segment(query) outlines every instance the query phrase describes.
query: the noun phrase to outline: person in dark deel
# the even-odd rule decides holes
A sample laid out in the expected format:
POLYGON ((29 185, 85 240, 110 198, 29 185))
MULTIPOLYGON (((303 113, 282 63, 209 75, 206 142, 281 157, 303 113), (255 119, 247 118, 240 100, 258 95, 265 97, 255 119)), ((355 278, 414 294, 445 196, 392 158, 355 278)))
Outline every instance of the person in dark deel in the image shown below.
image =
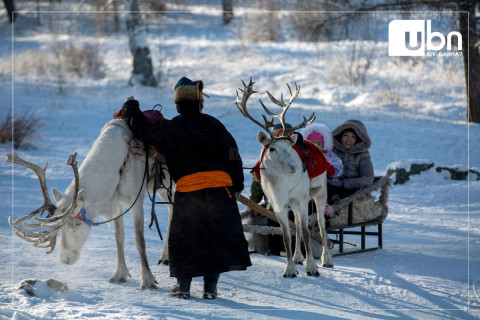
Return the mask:
POLYGON ((174 87, 174 100, 179 115, 170 120, 162 119, 150 125, 143 115, 136 100, 125 101, 123 108, 126 119, 136 138, 159 149, 166 159, 170 174, 176 184, 169 240, 169 261, 170 275, 178 280, 171 290, 172 295, 187 300, 190 296, 190 288, 192 277, 204 276, 203 299, 215 299, 217 295, 217 284, 220 273, 236 270, 246 270, 251 264, 246 241, 235 196, 244 189, 244 179, 241 159, 236 142, 220 121, 213 117, 203 113, 203 81, 192 81, 183 76, 174 87))

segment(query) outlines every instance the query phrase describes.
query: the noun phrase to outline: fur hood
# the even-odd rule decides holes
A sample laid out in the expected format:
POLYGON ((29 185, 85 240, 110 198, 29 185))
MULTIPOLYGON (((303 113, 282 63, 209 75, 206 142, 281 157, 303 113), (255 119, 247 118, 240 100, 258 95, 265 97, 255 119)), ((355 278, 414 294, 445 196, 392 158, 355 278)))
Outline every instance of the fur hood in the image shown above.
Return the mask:
POLYGON ((352 130, 356 133, 357 137, 360 141, 357 141, 356 145, 352 147, 349 153, 358 153, 367 151, 371 146, 371 140, 368 134, 367 130, 365 126, 361 121, 357 120, 348 120, 336 128, 335 128, 332 134, 334 138, 335 148, 340 151, 345 152, 346 151, 341 142, 341 136, 344 131, 348 129, 352 130))
POLYGON ((302 135, 305 140, 306 140, 309 135, 313 133, 317 133, 321 134, 324 140, 324 145, 323 150, 327 150, 329 151, 333 149, 333 140, 331 130, 325 125, 321 123, 312 123, 301 129, 299 131, 302 135))

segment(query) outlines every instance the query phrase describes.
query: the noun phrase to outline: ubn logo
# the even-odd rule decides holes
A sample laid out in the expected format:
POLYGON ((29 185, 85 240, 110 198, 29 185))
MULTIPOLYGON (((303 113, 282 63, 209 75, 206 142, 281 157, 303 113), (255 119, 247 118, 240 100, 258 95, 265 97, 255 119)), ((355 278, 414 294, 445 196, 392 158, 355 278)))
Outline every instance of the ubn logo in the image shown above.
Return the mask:
POLYGON ((425 56, 429 52, 435 52, 444 49, 446 43, 446 50, 451 51, 452 49, 452 37, 457 36, 457 51, 460 51, 462 47, 462 37, 460 33, 456 31, 451 32, 445 37, 441 32, 431 32, 431 20, 392 20, 389 24, 389 35, 388 39, 389 43, 389 56, 425 56), (431 42, 433 38, 438 38, 440 42, 436 43, 431 42))

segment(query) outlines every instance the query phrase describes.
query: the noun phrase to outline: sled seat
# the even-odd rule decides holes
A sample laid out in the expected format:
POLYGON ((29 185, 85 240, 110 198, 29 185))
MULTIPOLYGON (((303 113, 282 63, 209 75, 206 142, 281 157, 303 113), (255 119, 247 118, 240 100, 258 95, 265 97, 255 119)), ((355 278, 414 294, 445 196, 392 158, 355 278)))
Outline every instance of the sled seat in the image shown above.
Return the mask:
POLYGON ((326 222, 327 233, 336 235, 337 240, 331 240, 338 245, 338 253, 332 255, 335 256, 370 251, 382 248, 382 224, 388 215, 388 208, 387 204, 388 198, 388 193, 391 182, 389 176, 384 176, 380 177, 375 177, 374 182, 371 186, 361 189, 355 193, 334 203, 332 206, 335 211, 336 215, 326 222), (345 251, 344 248, 345 244, 356 246, 356 244, 349 243, 345 241, 345 235, 349 235, 360 236, 360 249, 345 251), (377 246, 366 248, 366 236, 372 236, 377 238, 377 246), (374 231, 367 231, 366 227, 374 227, 374 231), (373 193, 380 192, 377 200, 373 193))

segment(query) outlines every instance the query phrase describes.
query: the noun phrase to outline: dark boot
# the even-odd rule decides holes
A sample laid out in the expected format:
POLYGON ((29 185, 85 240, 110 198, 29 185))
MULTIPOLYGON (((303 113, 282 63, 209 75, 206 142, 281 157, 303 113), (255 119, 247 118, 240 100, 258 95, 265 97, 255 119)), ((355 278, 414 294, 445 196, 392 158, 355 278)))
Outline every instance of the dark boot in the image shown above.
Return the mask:
POLYGON ((205 299, 212 300, 216 298, 217 294, 217 285, 220 274, 217 273, 213 274, 205 275, 204 277, 203 298, 205 299))
POLYGON ((176 297, 178 298, 185 299, 189 299, 190 297, 190 287, 192 279, 193 278, 188 278, 184 279, 177 279, 177 284, 172 287, 171 290, 171 294, 176 297))

